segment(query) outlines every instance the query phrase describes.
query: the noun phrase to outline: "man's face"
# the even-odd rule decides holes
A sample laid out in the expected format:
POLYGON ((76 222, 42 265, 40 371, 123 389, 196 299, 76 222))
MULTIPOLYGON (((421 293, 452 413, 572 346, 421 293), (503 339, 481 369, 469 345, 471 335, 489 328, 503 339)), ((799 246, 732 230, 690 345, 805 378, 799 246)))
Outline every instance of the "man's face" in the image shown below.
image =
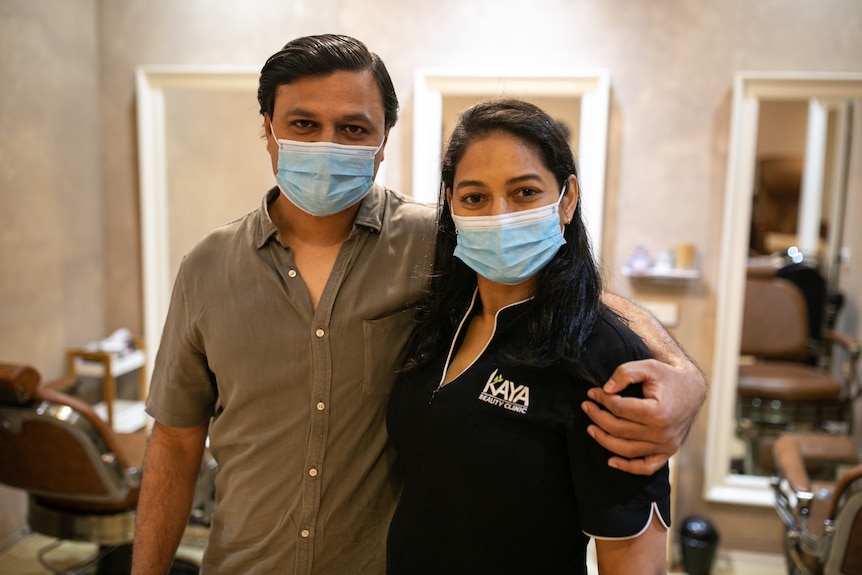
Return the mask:
POLYGON ((381 146, 375 158, 375 176, 379 165, 384 158, 385 139, 387 135, 384 107, 380 91, 370 71, 336 71, 327 75, 307 76, 278 87, 276 94, 272 122, 264 121, 267 138, 267 149, 270 154, 274 173, 277 173, 278 146, 275 138, 307 142, 329 142, 352 145, 381 146))

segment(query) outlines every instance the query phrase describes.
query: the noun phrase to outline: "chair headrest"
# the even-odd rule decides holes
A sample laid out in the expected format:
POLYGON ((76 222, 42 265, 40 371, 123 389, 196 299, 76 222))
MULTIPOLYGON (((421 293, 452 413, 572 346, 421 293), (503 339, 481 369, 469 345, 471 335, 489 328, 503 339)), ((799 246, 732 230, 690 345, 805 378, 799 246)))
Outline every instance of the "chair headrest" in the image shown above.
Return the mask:
POLYGON ((38 371, 34 368, 28 365, 0 363, 0 403, 5 404, 10 404, 23 405, 29 402, 38 388, 41 377, 38 371))

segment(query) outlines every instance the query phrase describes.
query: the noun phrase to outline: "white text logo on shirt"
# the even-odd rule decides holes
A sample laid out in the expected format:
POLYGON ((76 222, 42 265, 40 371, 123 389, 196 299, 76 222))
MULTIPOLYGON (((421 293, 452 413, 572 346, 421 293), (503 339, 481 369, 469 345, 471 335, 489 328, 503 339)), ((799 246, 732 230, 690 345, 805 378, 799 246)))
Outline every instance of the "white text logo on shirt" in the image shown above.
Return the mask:
POLYGON ((484 390, 479 394, 479 399, 490 404, 504 408, 519 413, 526 413, 529 406, 529 387, 525 385, 518 385, 499 374, 498 370, 494 370, 485 385, 484 390))

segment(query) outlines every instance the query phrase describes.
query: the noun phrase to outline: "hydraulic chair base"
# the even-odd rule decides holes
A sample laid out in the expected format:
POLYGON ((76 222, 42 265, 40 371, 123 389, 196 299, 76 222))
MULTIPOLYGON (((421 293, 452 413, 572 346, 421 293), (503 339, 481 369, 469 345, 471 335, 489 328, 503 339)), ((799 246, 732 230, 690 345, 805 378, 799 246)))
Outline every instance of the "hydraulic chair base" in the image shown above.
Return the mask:
POLYGON ((102 545, 118 545, 127 543, 133 539, 135 516, 135 510, 117 514, 71 514, 66 511, 60 511, 41 505, 31 497, 29 505, 29 524, 34 531, 60 539, 89 542, 93 542, 102 545))

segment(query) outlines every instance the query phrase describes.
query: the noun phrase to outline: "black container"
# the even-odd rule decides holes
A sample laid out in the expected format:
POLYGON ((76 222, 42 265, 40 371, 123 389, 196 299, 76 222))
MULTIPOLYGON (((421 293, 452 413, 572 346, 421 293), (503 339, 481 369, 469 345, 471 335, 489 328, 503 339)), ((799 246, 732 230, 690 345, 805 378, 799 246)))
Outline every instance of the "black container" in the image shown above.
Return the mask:
POLYGON ((695 516, 689 516, 684 519, 680 529, 680 541, 682 550, 683 564, 686 573, 690 575, 709 575, 713 564, 720 539, 719 535, 712 522, 703 517, 695 516))

